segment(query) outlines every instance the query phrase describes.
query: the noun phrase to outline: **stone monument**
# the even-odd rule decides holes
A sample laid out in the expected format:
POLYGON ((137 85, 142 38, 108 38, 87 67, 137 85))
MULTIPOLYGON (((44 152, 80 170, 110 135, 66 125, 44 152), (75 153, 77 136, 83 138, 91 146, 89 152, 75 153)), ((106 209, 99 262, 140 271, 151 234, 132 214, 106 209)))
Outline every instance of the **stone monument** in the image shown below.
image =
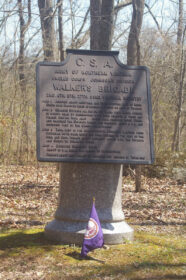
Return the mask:
POLYGON ((152 164, 153 158, 152 113, 151 109, 149 71, 145 66, 125 66, 118 59, 118 52, 104 51, 67 50, 68 55, 65 61, 61 63, 41 62, 37 64, 37 158, 41 161, 63 162, 60 164, 61 172, 59 198, 58 206, 55 215, 55 219, 46 226, 45 233, 48 238, 64 243, 82 244, 84 234, 92 204, 92 198, 96 197, 96 207, 103 230, 105 244, 113 244, 122 243, 125 238, 133 240, 133 229, 125 221, 121 201, 122 179, 122 164, 152 164))

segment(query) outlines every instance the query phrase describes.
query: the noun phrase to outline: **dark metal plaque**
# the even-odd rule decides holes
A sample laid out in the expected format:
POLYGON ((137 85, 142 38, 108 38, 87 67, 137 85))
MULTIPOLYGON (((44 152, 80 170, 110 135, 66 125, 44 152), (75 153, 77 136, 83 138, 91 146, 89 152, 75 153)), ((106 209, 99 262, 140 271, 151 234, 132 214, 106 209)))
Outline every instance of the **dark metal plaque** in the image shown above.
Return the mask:
POLYGON ((61 63, 57 63, 41 62, 37 64, 36 73, 37 79, 37 157, 39 161, 91 162, 131 163, 138 164, 149 164, 153 162, 152 109, 151 111, 150 88, 150 81, 149 72, 147 68, 143 66, 127 66, 122 64, 118 58, 118 52, 87 51, 81 50, 67 50, 68 55, 66 60, 61 63))

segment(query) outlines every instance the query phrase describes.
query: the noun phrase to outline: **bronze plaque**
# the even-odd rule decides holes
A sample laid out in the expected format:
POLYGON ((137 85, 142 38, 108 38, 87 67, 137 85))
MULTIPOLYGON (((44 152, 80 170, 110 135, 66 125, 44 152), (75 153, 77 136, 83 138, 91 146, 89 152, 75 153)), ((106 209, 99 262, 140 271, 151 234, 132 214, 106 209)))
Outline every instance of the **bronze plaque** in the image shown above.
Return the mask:
POLYGON ((37 157, 39 161, 86 162, 101 162, 122 163, 149 164, 153 162, 153 157, 152 114, 150 96, 150 83, 149 72, 147 68, 143 66, 127 66, 122 64, 118 58, 118 52, 74 50, 67 50, 68 55, 65 61, 61 63, 38 62, 36 71, 37 79, 37 157))

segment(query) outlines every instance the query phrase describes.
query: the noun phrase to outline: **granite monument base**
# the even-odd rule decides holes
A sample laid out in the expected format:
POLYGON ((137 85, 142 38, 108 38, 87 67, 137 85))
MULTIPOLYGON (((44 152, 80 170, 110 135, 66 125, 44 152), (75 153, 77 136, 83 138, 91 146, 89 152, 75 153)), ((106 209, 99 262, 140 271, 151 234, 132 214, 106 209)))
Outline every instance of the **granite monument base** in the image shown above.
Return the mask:
MULTIPOLYGON (((51 240, 56 241, 61 244, 73 244, 80 245, 82 244, 86 226, 87 226, 87 222, 74 222, 60 221, 55 219, 51 222, 45 227, 45 234, 47 238, 51 240)), ((110 244, 121 244, 125 242, 125 240, 133 241, 133 229, 124 221, 120 221, 122 222, 108 223, 101 223, 102 228, 104 236, 104 243, 109 245, 110 244)))
POLYGON ((45 234, 48 239, 56 241, 62 244, 75 244, 80 245, 82 243, 90 212, 92 205, 92 200, 94 196, 96 200, 95 205, 103 231, 105 244, 120 244, 125 242, 125 239, 132 241, 133 239, 133 230, 124 220, 124 215, 122 209, 121 199, 122 185, 122 165, 118 164, 98 163, 100 164, 74 163, 64 163, 60 165, 60 182, 58 206, 55 215, 55 219, 45 227, 45 234))

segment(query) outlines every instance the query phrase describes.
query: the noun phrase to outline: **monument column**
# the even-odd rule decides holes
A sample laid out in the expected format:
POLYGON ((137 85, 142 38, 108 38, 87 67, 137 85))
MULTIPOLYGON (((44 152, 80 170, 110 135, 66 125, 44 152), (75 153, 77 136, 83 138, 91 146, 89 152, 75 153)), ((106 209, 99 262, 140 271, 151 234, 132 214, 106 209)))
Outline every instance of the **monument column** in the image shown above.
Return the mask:
POLYGON ((48 238, 64 243, 80 244, 82 243, 85 230, 88 220, 92 204, 92 199, 95 195, 96 201, 96 207, 103 231, 105 244, 114 244, 123 243, 125 238, 129 240, 133 240, 133 231, 124 220, 124 216, 121 203, 122 179, 122 165, 118 164, 100 163, 97 164, 93 163, 64 163, 60 165, 60 179, 59 202, 57 210, 55 214, 55 220, 48 224, 45 229, 45 233, 48 238))

